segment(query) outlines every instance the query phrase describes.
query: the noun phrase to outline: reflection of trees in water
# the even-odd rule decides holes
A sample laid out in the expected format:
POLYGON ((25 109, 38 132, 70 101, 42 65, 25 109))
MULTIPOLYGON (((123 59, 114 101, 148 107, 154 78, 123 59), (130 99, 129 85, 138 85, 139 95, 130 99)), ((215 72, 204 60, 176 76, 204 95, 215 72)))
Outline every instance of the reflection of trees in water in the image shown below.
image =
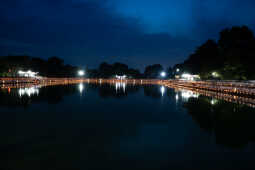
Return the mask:
MULTIPOLYGON (((63 85, 59 86, 49 86, 38 89, 38 94, 28 95, 24 93, 21 97, 20 93, 20 89, 12 89, 10 93, 6 90, 0 90, 0 106, 8 107, 12 108, 17 107, 27 107, 31 104, 34 103, 47 102, 50 104, 56 104, 61 102, 65 96, 73 94, 79 91, 79 86, 77 89, 77 85, 63 85)), ((117 90, 115 84, 112 85, 108 84, 103 84, 99 86, 98 84, 88 84, 84 85, 87 89, 94 90, 98 91, 99 95, 104 98, 109 97, 116 97, 116 98, 128 96, 126 95, 137 92, 140 88, 142 86, 125 85, 125 89, 121 86, 117 90)))
POLYGON ((16 89, 14 90, 13 90, 10 94, 7 90, 3 91, 0 90, 0 106, 11 107, 16 107, 20 106, 27 107, 31 102, 31 98, 30 98, 27 96, 25 96, 21 98, 19 96, 17 89, 16 89))
POLYGON ((39 102, 42 101, 46 101, 50 104, 55 104, 59 103, 63 100, 64 96, 67 96, 75 93, 76 91, 77 93, 77 85, 64 85, 60 86, 52 86, 41 88, 40 91, 39 100, 37 100, 37 98, 34 100, 39 102))
POLYGON ((136 86, 128 84, 120 84, 117 88, 117 85, 115 84, 100 84, 102 85, 94 84, 90 84, 85 86, 89 87, 88 88, 97 90, 99 94, 100 97, 105 98, 111 97, 118 98, 128 96, 128 94, 135 93, 139 90, 141 86, 136 86))
POLYGON ((200 96, 199 98, 190 98, 184 105, 188 112, 192 117, 199 125, 203 129, 210 133, 214 133, 217 143, 226 146, 233 148, 241 148, 246 146, 249 142, 255 140, 255 133, 254 135, 255 127, 255 110, 252 108, 246 106, 230 103, 224 101, 212 102, 212 100, 207 97, 200 96))
MULTIPOLYGON (((60 85, 56 86, 50 86, 44 87, 37 89, 36 93, 29 95, 27 91, 23 90, 23 94, 21 96, 21 89, 11 89, 11 92, 8 92, 8 90, 0 90, 0 106, 10 107, 27 107, 33 103, 47 102, 50 104, 57 104, 63 100, 64 96, 69 95, 75 93, 79 91, 79 86, 75 85, 60 85)), ((162 97, 162 91, 161 86, 153 85, 144 85, 122 84, 84 84, 86 87, 86 89, 93 90, 98 92, 100 97, 105 98, 110 97, 119 98, 127 96, 130 94, 138 92, 142 87, 144 90, 144 95, 149 96, 154 98, 158 98, 162 97)), ((165 88, 165 92, 167 96, 171 96, 174 91, 165 88)))
MULTIPOLYGON (((105 108, 97 109, 91 114, 82 114, 90 111, 79 110, 77 114, 63 114, 63 117, 58 115, 56 121, 52 115, 53 114, 47 114, 46 111, 37 115, 31 114, 33 122, 25 120, 18 121, 22 126, 18 127, 17 122, 13 121, 7 127, 13 127, 13 131, 9 131, 6 136, 2 135, 3 140, 0 141, 0 148, 2 152, 2 155, 8 155, 8 161, 3 161, 0 167, 11 167, 14 169, 36 169, 43 161, 44 167, 58 167, 55 169, 73 169, 73 167, 83 167, 80 169, 108 169, 106 168, 122 169, 126 162, 131 162, 133 163, 124 167, 131 170, 136 161, 119 153, 121 140, 136 140, 137 136, 139 133, 138 129, 147 123, 162 121, 161 119, 157 121, 157 116, 150 112, 129 112, 129 109, 124 109, 124 114, 123 115, 116 112, 105 114, 101 114, 101 110, 103 113, 105 108), (119 160, 109 164, 108 160, 119 160), (9 145, 9 143, 15 143, 15 148, 13 145, 9 145), (15 137, 21 135, 21 139, 15 137), (103 119, 107 117, 106 121, 103 119)), ((115 86, 107 85, 103 86, 87 85, 86 83, 86 89, 93 90, 96 92, 107 90, 106 95, 109 89, 114 90, 109 94, 115 93, 115 86)), ((127 94, 135 93, 143 86, 131 86, 127 86, 127 94)), ((73 89, 77 91, 77 85, 73 89)), ((148 166, 149 163, 143 164, 148 166)), ((40 89, 40 95, 42 94, 40 89)), ((50 89, 48 92, 52 92, 50 89)))
POLYGON ((20 89, 12 89, 10 93, 9 92, 4 90, 0 90, 0 106, 9 107, 13 108, 16 107, 26 107, 33 103, 37 103, 46 101, 47 102, 50 104, 55 104, 61 102, 64 96, 72 94, 76 92, 77 91, 76 88, 70 88, 70 86, 50 86, 46 87, 43 87, 39 89, 40 92, 36 95, 30 95, 32 96, 24 95, 20 96, 20 89))
POLYGON ((147 96, 155 98, 161 98, 162 96, 160 89, 160 86, 154 85, 145 85, 144 88, 144 95, 147 96))

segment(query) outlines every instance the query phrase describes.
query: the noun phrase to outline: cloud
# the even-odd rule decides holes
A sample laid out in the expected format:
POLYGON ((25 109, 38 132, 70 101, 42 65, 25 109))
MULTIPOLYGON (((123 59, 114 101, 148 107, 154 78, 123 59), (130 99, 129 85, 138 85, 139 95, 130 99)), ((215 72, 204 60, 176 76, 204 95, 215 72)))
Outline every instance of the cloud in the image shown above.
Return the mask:
POLYGON ((55 0, 14 0, 10 1, 2 1, 0 7, 0 23, 1 27, 0 36, 0 55, 5 55, 18 52, 38 56, 47 57, 55 55, 62 57, 68 62, 74 64, 82 64, 91 66, 95 66, 104 60, 111 62, 117 61, 124 62, 142 68, 147 64, 160 63, 168 66, 182 61, 199 45, 208 38, 217 38, 219 30, 234 25, 247 25, 255 29, 253 19, 255 15, 253 11, 255 2, 251 0, 242 1, 238 0, 233 1, 229 0, 185 0, 181 1, 173 0, 159 0, 157 1, 147 0, 55 0))
POLYGON ((255 4, 255 0, 180 0, 138 0, 109 0, 109 4, 115 9, 115 12, 121 15, 136 17, 145 25, 144 30, 151 33, 160 33, 165 32, 175 37, 184 37, 192 39, 196 39, 205 41, 205 39, 212 38, 217 38, 218 32, 221 29, 235 25, 247 25, 252 28, 254 28, 254 19, 255 15, 254 10, 255 4))
MULTIPOLYGON (((10 41, 22 44, 33 44, 28 48, 24 48, 24 53, 32 55, 48 57, 54 55, 62 57, 68 62, 75 64, 82 64, 94 66, 102 62, 102 55, 106 60, 113 61, 118 60, 129 63, 134 66, 143 67, 145 64, 160 63, 166 66, 175 64, 175 62, 183 59, 194 47, 194 42, 184 38, 180 39, 161 33, 146 33, 140 20, 131 16, 125 16, 115 15, 111 8, 100 1, 95 2, 87 1, 76 1, 60 0, 56 1, 44 0, 21 0, 13 2, 4 2, 0 16, 0 21, 1 27, 0 37, 5 45, 5 54, 0 54, 2 56, 17 50, 17 43, 13 46, 10 41)), ((18 51, 22 53, 22 46, 20 46, 18 51)))

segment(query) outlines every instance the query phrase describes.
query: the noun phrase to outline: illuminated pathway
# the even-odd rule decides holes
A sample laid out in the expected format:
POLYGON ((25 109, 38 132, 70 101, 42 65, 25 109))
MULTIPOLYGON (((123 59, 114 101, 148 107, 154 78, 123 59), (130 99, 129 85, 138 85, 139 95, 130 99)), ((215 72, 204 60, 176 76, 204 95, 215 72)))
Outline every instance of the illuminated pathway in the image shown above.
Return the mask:
MULTIPOLYGON (((184 96, 192 93, 195 97, 199 94, 217 99, 225 100, 225 101, 247 105, 251 107, 255 107, 255 83, 226 82, 218 81, 217 82, 211 81, 189 81, 167 80, 163 80, 131 79, 126 80, 108 79, 91 79, 69 78, 45 78, 41 79, 25 78, 0 78, 0 85, 1 89, 6 89, 10 90, 13 88, 30 88, 35 86, 38 87, 48 86, 63 85, 85 83, 90 83, 101 84, 106 83, 115 85, 117 90, 123 86, 124 88, 127 84, 140 85, 161 85, 161 92, 163 96, 165 90, 162 87, 172 88, 178 91, 188 90, 189 93, 183 93, 184 96)), ((26 91, 21 91, 21 93, 26 93, 26 91)))

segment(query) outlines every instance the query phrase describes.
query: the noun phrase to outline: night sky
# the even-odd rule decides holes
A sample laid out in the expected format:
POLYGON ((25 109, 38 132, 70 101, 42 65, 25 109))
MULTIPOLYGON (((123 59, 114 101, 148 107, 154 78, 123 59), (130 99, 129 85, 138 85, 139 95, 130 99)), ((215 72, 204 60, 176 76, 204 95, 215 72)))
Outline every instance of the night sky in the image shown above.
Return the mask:
POLYGON ((66 63, 82 66, 96 67, 101 61, 113 62, 117 61, 125 63, 133 67, 142 69, 146 65, 155 63, 159 63, 166 67, 181 62, 199 45, 210 38, 217 40, 219 31, 226 27, 247 25, 253 30, 255 30, 255 0, 1 0, 0 5, 0 55, 28 55, 45 58, 52 56, 58 56, 64 59, 66 63))

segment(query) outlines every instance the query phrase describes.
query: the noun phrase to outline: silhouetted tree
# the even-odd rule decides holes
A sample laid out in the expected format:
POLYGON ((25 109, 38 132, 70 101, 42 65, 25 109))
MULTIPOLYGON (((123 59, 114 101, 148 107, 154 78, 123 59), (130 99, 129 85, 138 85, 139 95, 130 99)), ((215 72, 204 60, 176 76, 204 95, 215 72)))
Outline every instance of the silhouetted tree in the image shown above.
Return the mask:
POLYGON ((167 72, 167 78, 173 78, 173 71, 172 67, 168 67, 167 72))
POLYGON ((54 77, 72 77, 76 76, 76 73, 78 69, 77 67, 69 65, 64 65, 64 61, 61 59, 57 57, 52 57, 47 60, 48 61, 38 58, 34 57, 34 58, 27 56, 8 56, 4 57, 0 57, 0 76, 3 77, 12 77, 17 76, 18 69, 19 70, 31 70, 37 72, 39 72, 41 76, 54 77))
POLYGON ((115 76, 116 75, 121 75, 119 76, 126 75, 130 77, 135 78, 136 78, 140 77, 140 73, 139 70, 131 69, 125 64, 119 63, 115 63, 112 65, 105 62, 101 63, 98 69, 98 73, 99 77, 104 78, 110 78, 115 76))
POLYGON ((212 78, 212 72, 217 72, 222 76, 219 78, 226 79, 238 79, 236 80, 255 79, 253 61, 255 57, 255 39, 251 30, 250 31, 248 27, 244 26, 242 27, 233 27, 230 29, 225 29, 220 32, 220 37, 218 43, 212 40, 209 40, 198 48, 193 54, 189 56, 187 60, 175 67, 179 67, 182 72, 187 72, 200 75, 204 79, 212 78))
POLYGON ((159 64, 153 64, 155 65, 150 65, 145 68, 144 76, 147 78, 157 78, 161 75, 159 74, 164 70, 162 66, 159 64))

